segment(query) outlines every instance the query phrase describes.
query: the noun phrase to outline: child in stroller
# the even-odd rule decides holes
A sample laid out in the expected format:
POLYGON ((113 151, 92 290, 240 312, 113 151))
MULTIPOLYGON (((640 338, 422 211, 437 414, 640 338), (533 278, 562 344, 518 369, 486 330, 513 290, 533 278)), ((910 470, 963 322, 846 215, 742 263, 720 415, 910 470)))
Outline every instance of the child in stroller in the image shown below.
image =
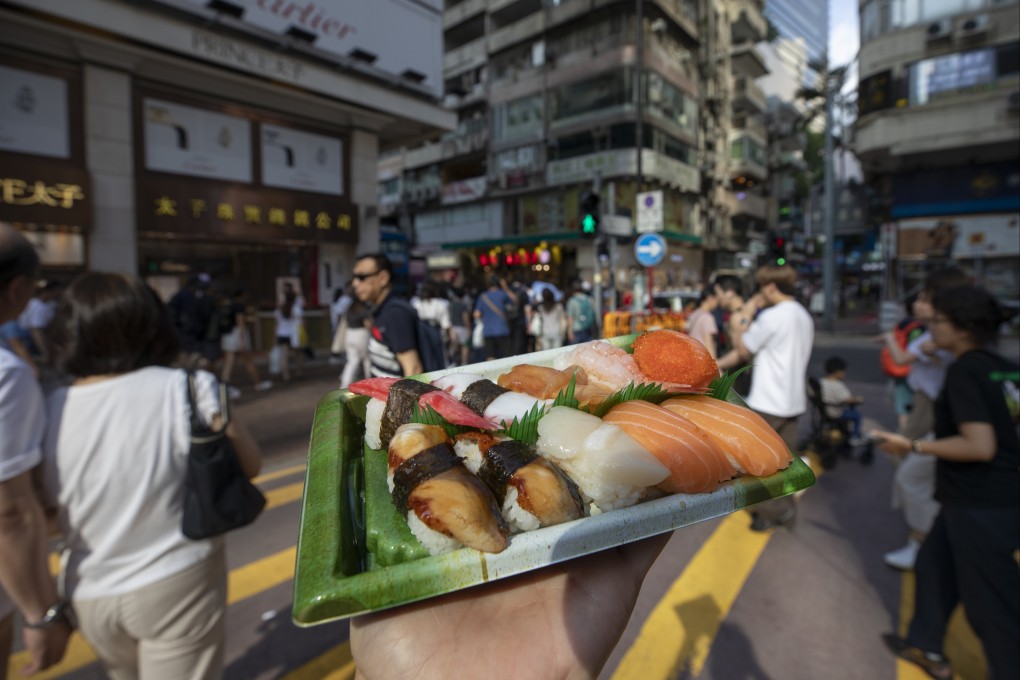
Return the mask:
POLYGON ((821 380, 814 377, 808 377, 808 394, 812 407, 812 431, 806 444, 819 455, 823 467, 827 469, 834 467, 839 456, 851 457, 857 448, 864 447, 859 460, 864 464, 869 464, 873 459, 873 444, 861 435, 861 415, 857 407, 864 401, 861 397, 853 395, 844 383, 847 371, 847 363, 842 357, 834 356, 827 360, 824 367, 826 374, 821 380))

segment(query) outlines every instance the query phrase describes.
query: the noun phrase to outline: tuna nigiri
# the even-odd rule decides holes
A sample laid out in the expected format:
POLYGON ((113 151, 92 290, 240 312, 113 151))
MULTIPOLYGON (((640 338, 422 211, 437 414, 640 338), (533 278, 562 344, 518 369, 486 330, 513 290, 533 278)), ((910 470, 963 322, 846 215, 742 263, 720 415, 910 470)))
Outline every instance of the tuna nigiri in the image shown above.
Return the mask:
POLYGON ((736 474, 737 468, 707 434, 693 422, 669 410, 645 401, 627 401, 616 406, 602 419, 606 422, 617 425, 646 448, 670 470, 670 476, 658 486, 665 491, 694 493, 711 491, 736 474))
POLYGON ((348 389, 353 393, 370 397, 379 403, 370 402, 366 410, 365 437, 370 448, 379 449, 387 446, 397 428, 410 421, 414 405, 429 406, 451 423, 481 429, 496 429, 497 424, 481 416, 444 391, 434 386, 413 379, 371 378, 352 383, 348 389))
POLYGON ((767 476, 787 467, 792 460, 789 450, 782 438, 755 411, 710 397, 693 395, 668 399, 662 403, 663 407, 687 418, 702 428, 723 450, 732 455, 743 471, 755 476, 767 476))
POLYGON ((437 426, 409 423, 399 427, 389 443, 387 480, 397 509, 407 514, 408 527, 433 556, 464 545, 490 553, 502 552, 509 544, 509 529, 490 490, 466 468, 454 451, 452 441, 443 429, 437 426))

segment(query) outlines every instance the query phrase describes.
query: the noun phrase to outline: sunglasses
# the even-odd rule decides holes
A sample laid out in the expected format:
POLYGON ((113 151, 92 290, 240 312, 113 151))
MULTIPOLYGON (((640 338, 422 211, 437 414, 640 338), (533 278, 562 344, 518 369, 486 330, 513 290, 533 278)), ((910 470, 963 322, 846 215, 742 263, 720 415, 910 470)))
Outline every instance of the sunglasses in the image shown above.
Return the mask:
POLYGON ((374 272, 365 274, 352 274, 352 279, 355 281, 363 281, 376 275, 379 274, 381 270, 379 270, 374 272))

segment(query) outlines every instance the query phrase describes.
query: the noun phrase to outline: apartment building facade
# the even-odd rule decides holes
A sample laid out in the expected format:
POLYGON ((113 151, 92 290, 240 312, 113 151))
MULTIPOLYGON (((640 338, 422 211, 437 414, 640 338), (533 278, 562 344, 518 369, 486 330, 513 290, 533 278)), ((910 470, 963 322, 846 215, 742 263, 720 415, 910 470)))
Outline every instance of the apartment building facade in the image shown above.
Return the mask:
POLYGON ((887 223, 883 226, 882 245, 896 266, 893 281, 902 295, 934 265, 950 258, 970 268, 982 283, 1000 295, 1016 299, 1020 283, 1020 185, 1020 46, 1020 2, 1008 0, 866 0, 861 2, 860 95, 855 145, 865 173, 885 203, 887 223))
POLYGON ((768 103, 754 80, 767 72, 755 44, 766 37, 761 0, 655 0, 639 4, 633 0, 463 0, 447 3, 444 15, 444 105, 458 113, 458 129, 431 143, 391 154, 380 168, 380 201, 390 207, 386 218, 413 228, 416 251, 449 265, 451 252, 458 254, 459 270, 470 279, 492 269, 565 283, 577 276, 605 281, 635 265, 631 247, 620 245, 617 272, 596 251, 596 244, 580 237, 579 198, 597 188, 603 215, 633 219, 638 192, 662 191, 663 235, 670 247, 664 267, 658 268, 658 288, 696 287, 709 269, 734 266, 750 238, 764 238, 768 206, 762 191, 767 180, 766 133, 761 117, 768 103))

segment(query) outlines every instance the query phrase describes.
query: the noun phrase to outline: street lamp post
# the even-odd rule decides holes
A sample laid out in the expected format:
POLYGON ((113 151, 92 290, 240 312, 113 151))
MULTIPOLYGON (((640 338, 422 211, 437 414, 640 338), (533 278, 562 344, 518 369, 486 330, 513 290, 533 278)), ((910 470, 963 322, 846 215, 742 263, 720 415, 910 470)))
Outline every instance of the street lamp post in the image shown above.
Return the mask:
POLYGON ((824 78, 825 98, 825 122, 824 143, 825 153, 824 196, 824 219, 823 284, 825 304, 823 315, 823 328, 832 333, 835 329, 834 289, 835 285, 834 217, 835 209, 835 194, 833 126, 834 96, 835 78, 830 70, 826 69, 824 78))

